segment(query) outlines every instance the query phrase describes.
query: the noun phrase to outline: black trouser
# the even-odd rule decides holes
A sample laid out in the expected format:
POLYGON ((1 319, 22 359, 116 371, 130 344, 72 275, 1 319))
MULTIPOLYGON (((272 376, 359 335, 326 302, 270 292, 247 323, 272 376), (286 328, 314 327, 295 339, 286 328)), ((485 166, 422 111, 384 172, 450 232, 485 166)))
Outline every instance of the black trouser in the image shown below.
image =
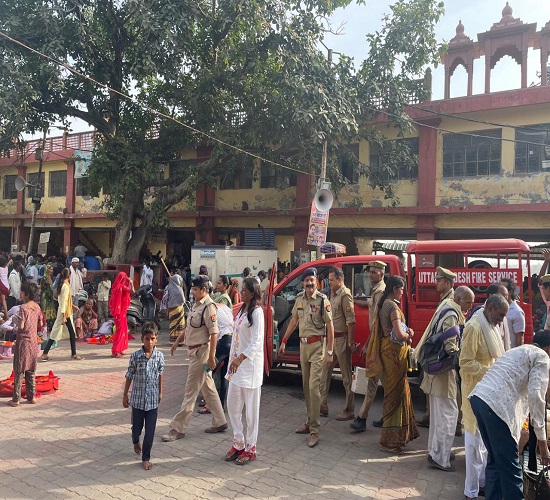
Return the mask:
POLYGON ((142 448, 142 461, 150 461, 150 455, 152 447, 156 425, 157 419, 158 407, 147 411, 135 408, 132 408, 132 440, 133 444, 139 444, 140 436, 144 426, 145 426, 145 431, 142 448))
MULTIPOLYGON (((72 318, 68 317, 66 321, 66 325, 69 332, 69 336, 71 349, 71 355, 74 356, 76 355, 76 336, 72 318)), ((55 341, 50 338, 43 352, 43 355, 47 355, 52 346, 55 341)))
POLYGON ((8 311, 17 304, 17 299, 11 295, 6 297, 6 304, 8 308, 8 311))
POLYGON ((223 362, 222 366, 219 368, 220 382, 219 396, 223 408, 225 408, 225 402, 228 386, 228 382, 225 377, 228 371, 229 357, 232 339, 232 335, 227 334, 218 340, 215 354, 218 361, 218 365, 223 362))

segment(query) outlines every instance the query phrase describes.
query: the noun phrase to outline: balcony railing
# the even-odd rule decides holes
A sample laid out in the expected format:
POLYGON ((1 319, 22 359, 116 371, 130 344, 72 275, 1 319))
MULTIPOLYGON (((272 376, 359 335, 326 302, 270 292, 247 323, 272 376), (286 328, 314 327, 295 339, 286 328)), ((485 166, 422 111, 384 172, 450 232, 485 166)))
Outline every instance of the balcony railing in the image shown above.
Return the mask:
MULTIPOLYGON (((45 142, 45 152, 57 152, 69 149, 88 151, 90 152, 93 150, 94 142, 94 131, 89 131, 87 132, 83 132, 71 134, 65 134, 61 136, 47 138, 45 142)), ((41 144, 42 140, 40 139, 36 139, 27 142, 24 150, 20 153, 16 150, 11 150, 5 153, 0 152, 0 158, 16 158, 18 153, 22 154, 23 158, 29 158, 41 144)))

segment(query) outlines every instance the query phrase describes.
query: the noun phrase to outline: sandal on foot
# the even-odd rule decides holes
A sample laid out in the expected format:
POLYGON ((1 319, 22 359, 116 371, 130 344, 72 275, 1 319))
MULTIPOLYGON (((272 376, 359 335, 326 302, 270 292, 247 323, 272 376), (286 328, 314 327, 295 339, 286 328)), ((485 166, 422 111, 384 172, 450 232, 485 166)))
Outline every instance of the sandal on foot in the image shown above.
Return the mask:
POLYGON ((202 407, 206 406, 206 401, 203 399, 202 398, 198 404, 198 406, 202 408, 202 407))
POLYGON ((203 406, 205 407, 200 408, 198 412, 200 414, 211 414, 211 412, 207 406, 203 406))
POLYGON ((49 356, 45 355, 41 355, 40 358, 41 361, 46 362, 50 360, 49 356))
POLYGON ((30 404, 37 404, 37 398, 34 398, 30 400, 28 400, 26 401, 30 404))
POLYGON ((73 355, 72 357, 71 355, 71 360, 83 360, 84 358, 78 355, 73 355))
POLYGON ((256 454, 252 452, 249 452, 243 451, 236 460, 235 463, 242 466, 249 462, 254 461, 256 458, 256 454))
POLYGON ((8 401, 7 400, 6 404, 12 407, 17 407, 21 404, 20 403, 12 400, 8 401))
POLYGON ((245 450, 237 450, 233 445, 226 455, 224 459, 226 461, 232 461, 237 459, 244 451, 245 450))

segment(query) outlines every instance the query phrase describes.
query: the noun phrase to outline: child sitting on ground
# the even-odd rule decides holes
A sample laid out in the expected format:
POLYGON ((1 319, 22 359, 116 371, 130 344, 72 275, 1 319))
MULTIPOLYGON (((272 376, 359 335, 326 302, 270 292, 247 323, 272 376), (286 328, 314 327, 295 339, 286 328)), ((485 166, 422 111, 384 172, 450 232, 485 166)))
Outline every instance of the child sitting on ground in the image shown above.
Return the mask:
POLYGON ((142 454, 142 463, 145 470, 151 470, 153 465, 150 461, 150 455, 156 426, 158 406, 162 398, 162 373, 164 369, 164 355, 155 348, 158 337, 158 329, 154 322, 145 322, 142 328, 142 333, 141 337, 143 344, 142 348, 131 355, 129 363, 123 397, 123 408, 132 407, 132 438, 135 454, 142 454), (145 424, 145 432, 142 449, 140 443, 140 436, 145 424), (131 385, 132 389, 130 397, 127 396, 131 385))

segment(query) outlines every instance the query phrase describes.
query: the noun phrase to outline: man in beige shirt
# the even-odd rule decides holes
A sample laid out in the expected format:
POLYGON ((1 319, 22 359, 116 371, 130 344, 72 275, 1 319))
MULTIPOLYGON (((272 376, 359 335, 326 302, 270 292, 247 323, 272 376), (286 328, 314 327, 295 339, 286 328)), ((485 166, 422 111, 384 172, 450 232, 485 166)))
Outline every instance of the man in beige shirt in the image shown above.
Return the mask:
POLYGON ((341 371, 346 397, 346 405, 342 413, 336 415, 336 420, 341 421, 354 419, 354 394, 351 390, 352 376, 352 350, 354 346, 355 322, 354 302, 351 292, 344 284, 344 275, 341 268, 330 268, 328 278, 331 294, 330 300, 332 312, 334 331, 334 352, 332 364, 323 364, 321 379, 321 416, 328 416, 328 394, 334 368, 338 362, 341 371))
MULTIPOLYGON (((382 261, 371 261, 369 264, 369 274, 372 285, 370 297, 365 300, 357 300, 357 305, 369 308, 369 334, 372 332, 374 323, 377 313, 379 302, 385 290, 386 286, 384 279, 386 263, 382 261)), ((362 432, 366 430, 366 420, 372 403, 375 399, 380 379, 380 377, 372 377, 367 380, 367 391, 357 417, 350 425, 351 429, 356 432, 362 432)), ((375 427, 382 427, 382 420, 372 422, 375 427)), ((362 350, 363 357, 366 353, 367 342, 362 350)))

